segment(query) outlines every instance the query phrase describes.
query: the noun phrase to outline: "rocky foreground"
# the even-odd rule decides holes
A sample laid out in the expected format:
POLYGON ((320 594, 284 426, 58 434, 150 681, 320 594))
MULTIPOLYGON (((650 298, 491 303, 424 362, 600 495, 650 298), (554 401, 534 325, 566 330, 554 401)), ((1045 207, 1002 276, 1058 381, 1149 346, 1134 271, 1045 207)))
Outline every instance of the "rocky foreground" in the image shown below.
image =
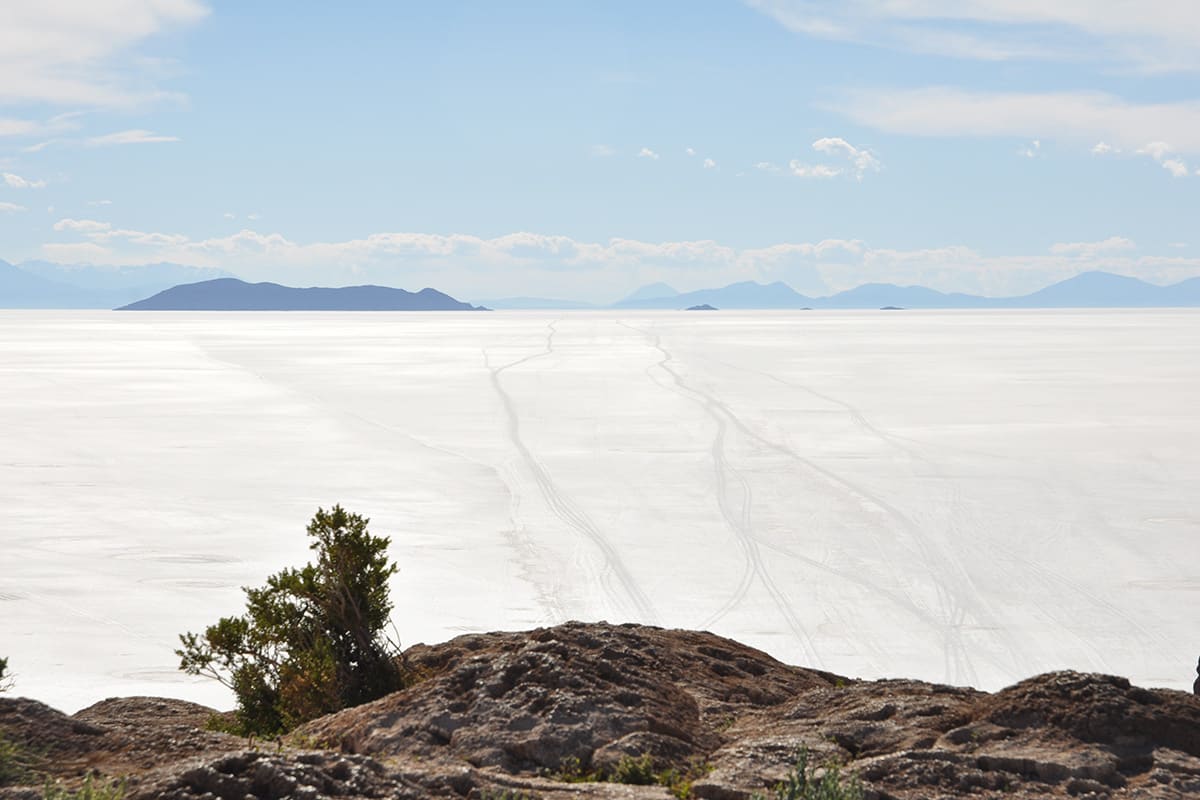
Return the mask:
POLYGON ((1061 672, 1034 677, 994 694, 909 680, 860 681, 780 663, 764 653, 712 634, 628 625, 570 623, 534 631, 463 636, 441 645, 410 647, 406 658, 425 679, 403 692, 311 722, 282 741, 253 741, 205 730, 214 710, 181 701, 152 698, 107 699, 70 717, 29 699, 0 698, 0 735, 30 757, 23 784, 0 788, 0 798, 40 798, 45 777, 76 786, 86 774, 126 778, 126 798, 212 799, 356 797, 535 798, 668 798, 674 793, 699 798, 744 798, 771 791, 805 746, 816 763, 838 763, 860 778, 867 798, 1200 798, 1200 697, 1176 691, 1138 688, 1115 676, 1061 672), (672 779, 672 786, 565 781, 599 777, 636 762, 672 779))

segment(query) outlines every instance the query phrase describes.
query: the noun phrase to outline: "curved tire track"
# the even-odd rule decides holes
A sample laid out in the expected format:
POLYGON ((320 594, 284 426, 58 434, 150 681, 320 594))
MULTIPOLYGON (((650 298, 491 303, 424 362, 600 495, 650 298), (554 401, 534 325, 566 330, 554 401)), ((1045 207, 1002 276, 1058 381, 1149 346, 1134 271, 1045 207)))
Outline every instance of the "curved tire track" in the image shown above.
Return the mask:
MULTIPOLYGON (((635 612, 640 621, 652 623, 657 622, 657 615, 651 602, 627 568, 616 549, 582 509, 578 508, 558 487, 549 473, 521 438, 519 414, 512 398, 503 387, 501 376, 505 371, 554 353, 553 341, 556 331, 555 322, 550 322, 544 348, 541 352, 526 356, 498 367, 492 367, 486 349, 483 351, 485 367, 489 370, 491 383, 501 401, 506 415, 507 431, 511 442, 525 463, 547 505, 556 516, 599 550, 604 559, 606 571, 614 575, 628 604, 635 612)), ((602 579, 611 598, 620 606, 622 598, 617 596, 602 579)))

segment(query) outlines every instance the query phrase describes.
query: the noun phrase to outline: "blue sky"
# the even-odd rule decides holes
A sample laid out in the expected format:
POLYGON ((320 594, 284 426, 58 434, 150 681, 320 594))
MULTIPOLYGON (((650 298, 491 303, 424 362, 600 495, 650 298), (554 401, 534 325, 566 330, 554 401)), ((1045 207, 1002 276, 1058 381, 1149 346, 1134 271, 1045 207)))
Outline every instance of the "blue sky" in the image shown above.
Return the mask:
POLYGON ((1022 293, 1088 269, 1107 269, 1164 284, 1200 273, 1200 4, 1190 0, 924 0, 607 2, 229 2, 194 0, 9 0, 0 11, 0 259, 106 264, 173 262, 222 267, 249 279, 309 285, 375 282, 411 288, 431 285, 472 300, 524 294, 605 301, 657 280, 685 290, 744 280, 783 280, 810 294, 881 280, 992 294, 1022 293))

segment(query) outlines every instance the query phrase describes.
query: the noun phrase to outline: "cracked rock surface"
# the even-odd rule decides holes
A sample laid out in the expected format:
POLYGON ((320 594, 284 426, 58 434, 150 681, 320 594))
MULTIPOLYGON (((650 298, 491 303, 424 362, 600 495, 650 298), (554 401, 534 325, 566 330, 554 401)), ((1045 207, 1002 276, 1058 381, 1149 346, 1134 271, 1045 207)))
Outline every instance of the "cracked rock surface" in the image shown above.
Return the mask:
POLYGON ((559 781, 565 771, 605 775, 626 757, 648 756, 656 772, 673 769, 687 776, 693 797, 744 800, 781 780, 802 746, 817 764, 834 762, 860 778, 868 798, 887 800, 950 798, 1200 798, 1200 697, 1176 691, 1135 687, 1121 677, 1071 672, 1038 675, 995 693, 908 680, 859 681, 780 663, 760 651, 708 633, 600 623, 569 623, 528 632, 467 635, 437 646, 418 645, 406 651, 407 665, 424 679, 402 692, 310 722, 283 741, 256 742, 204 730, 213 709, 163 698, 108 699, 70 717, 24 698, 0 698, 0 735, 31 756, 26 777, 0 789, 0 800, 35 799, 46 777, 74 787, 88 774, 124 779, 130 800, 234 800, 292 798, 544 797, 669 798, 666 787, 559 781))

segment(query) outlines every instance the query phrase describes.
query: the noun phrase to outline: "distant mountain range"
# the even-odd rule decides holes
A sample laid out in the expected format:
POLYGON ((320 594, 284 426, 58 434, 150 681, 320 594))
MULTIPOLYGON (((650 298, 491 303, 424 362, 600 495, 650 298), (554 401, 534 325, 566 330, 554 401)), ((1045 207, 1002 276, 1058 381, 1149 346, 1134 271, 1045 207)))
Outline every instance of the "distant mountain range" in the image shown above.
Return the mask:
MULTIPOLYGON (((382 286, 298 289, 271 283, 248 284, 220 270, 166 263, 133 267, 63 265, 34 261, 15 266, 0 260, 0 308, 79 308, 253 310, 467 310, 475 307, 430 288, 414 293, 382 286)), ((1161 287, 1130 277, 1103 272, 1087 272, 1026 295, 1000 298, 958 293, 945 293, 920 286, 871 283, 828 296, 812 297, 800 294, 785 283, 739 282, 722 287, 680 293, 664 282, 644 286, 618 302, 608 305, 539 297, 514 297, 481 301, 480 306, 497 309, 564 310, 603 309, 682 309, 706 305, 721 309, 875 309, 889 307, 915 309, 1141 307, 1200 307, 1200 277, 1161 287)))
MULTIPOLYGON (((1158 286, 1135 278, 1103 272, 1086 272, 1027 295, 1001 298, 958 293, 945 293, 924 287, 871 283, 825 297, 811 297, 800 294, 785 283, 738 282, 724 287, 680 293, 665 284, 655 284, 642 288, 608 307, 618 309, 683 309, 703 305, 724 309, 875 309, 888 307, 918 309, 1143 307, 1200 307, 1200 278, 1193 278, 1168 286, 1158 286)), ((579 306, 553 305, 556 301, 537 298, 514 298, 495 302, 494 308, 527 309, 570 308, 579 306)))
POLYGON ((221 278, 212 280, 176 286, 158 293, 151 297, 123 306, 117 310, 150 310, 283 311, 390 311, 485 310, 457 300, 437 290, 426 288, 414 293, 401 289, 370 285, 335 288, 294 288, 272 283, 248 283, 235 278, 221 278))
POLYGON ((141 266, 106 266, 64 265, 38 261, 24 262, 18 266, 0 260, 0 308, 98 308, 109 309, 135 301, 162 290, 179 284, 230 276, 222 270, 164 263, 141 266))

